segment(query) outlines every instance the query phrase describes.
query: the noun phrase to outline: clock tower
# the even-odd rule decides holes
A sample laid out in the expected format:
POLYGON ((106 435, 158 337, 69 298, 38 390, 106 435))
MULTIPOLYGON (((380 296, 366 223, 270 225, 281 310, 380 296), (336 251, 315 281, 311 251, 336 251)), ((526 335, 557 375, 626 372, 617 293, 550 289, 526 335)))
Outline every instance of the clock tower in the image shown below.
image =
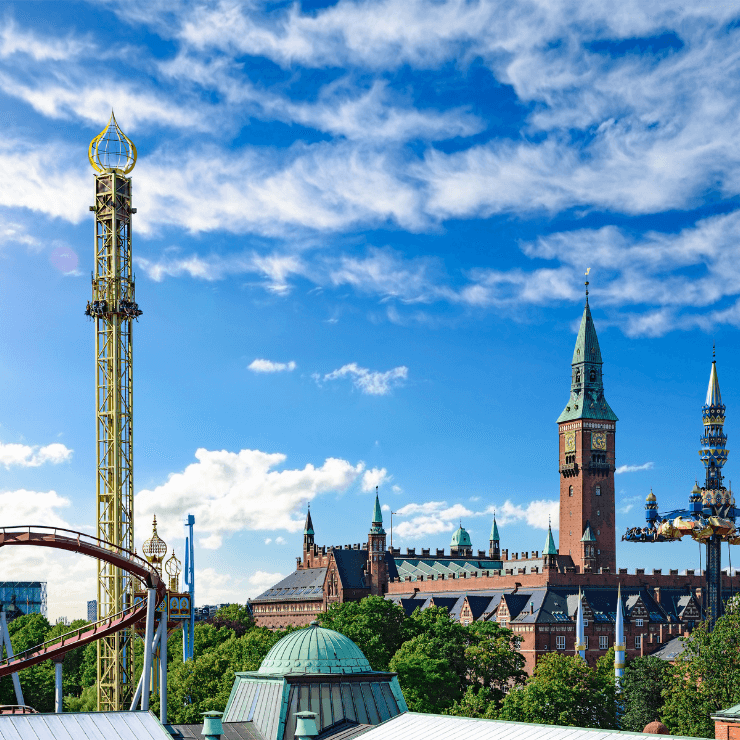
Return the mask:
POLYGON ((559 556, 570 556, 580 572, 616 572, 615 497, 614 475, 615 469, 615 435, 617 418, 605 399, 602 372, 602 358, 588 300, 588 291, 572 360, 570 400, 557 420, 559 428, 560 515, 559 528, 559 556))

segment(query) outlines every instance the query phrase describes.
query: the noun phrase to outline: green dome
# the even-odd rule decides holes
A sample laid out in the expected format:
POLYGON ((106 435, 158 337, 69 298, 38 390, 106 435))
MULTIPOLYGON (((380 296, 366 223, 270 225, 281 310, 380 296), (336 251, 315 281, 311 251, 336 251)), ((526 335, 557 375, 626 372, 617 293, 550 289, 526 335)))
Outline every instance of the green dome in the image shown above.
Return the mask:
POLYGON ((465 529, 460 526, 454 533, 452 537, 451 546, 464 547, 472 547, 472 543, 470 537, 468 533, 465 529))
POLYGON ((260 666, 258 674, 283 674, 362 673, 371 672, 372 668, 362 652, 352 640, 335 631, 317 626, 318 622, 312 622, 308 628, 293 632, 280 639, 270 650, 260 666))

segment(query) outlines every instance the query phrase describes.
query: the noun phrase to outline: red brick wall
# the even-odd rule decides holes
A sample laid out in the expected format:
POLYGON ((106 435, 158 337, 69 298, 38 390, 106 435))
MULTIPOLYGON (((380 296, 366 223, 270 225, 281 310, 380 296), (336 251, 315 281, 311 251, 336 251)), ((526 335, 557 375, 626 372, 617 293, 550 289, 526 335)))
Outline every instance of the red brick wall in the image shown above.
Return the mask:
POLYGON ((560 474, 560 499, 559 554, 573 557, 573 562, 583 568, 581 539, 588 521, 591 525, 591 529, 597 540, 595 547, 599 551, 594 562, 594 569, 608 567, 613 573, 616 568, 616 545, 614 475, 611 469, 605 477, 589 470, 592 453, 606 454, 606 461, 613 467, 615 459, 615 423, 584 420, 562 422, 559 426, 559 465, 564 466, 567 455, 575 454, 579 474, 570 477, 560 474), (595 431, 604 431, 607 435, 607 453, 591 450, 591 434, 595 431), (565 453, 565 440, 567 432, 576 432, 576 453, 565 453), (597 485, 602 495, 596 497, 595 492, 597 485), (569 490, 572 485, 574 490, 572 497, 569 490))
POLYGON ((732 722, 715 721, 715 740, 740 740, 740 723, 732 722))

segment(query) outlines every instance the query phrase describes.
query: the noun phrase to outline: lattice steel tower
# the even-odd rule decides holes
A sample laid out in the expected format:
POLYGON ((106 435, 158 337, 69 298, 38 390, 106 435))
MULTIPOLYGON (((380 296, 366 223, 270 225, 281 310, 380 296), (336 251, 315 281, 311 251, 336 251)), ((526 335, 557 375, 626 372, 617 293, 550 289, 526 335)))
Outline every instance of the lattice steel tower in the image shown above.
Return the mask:
MULTIPOLYGON (((90 208, 95 214, 95 266, 92 282, 92 300, 84 311, 95 323, 97 472, 97 536, 119 548, 134 551, 133 513, 132 350, 132 320, 142 314, 136 303, 132 267, 131 216, 137 210, 131 208, 131 180, 128 176, 136 162, 136 146, 122 133, 112 113, 108 126, 90 142, 88 156, 95 173, 95 205, 90 208)), ((130 703, 134 687, 134 663, 132 631, 125 630, 98 641, 97 681, 99 710, 120 711, 130 703)), ((123 611, 133 603, 133 582, 127 572, 98 561, 98 618, 103 619, 123 611)))

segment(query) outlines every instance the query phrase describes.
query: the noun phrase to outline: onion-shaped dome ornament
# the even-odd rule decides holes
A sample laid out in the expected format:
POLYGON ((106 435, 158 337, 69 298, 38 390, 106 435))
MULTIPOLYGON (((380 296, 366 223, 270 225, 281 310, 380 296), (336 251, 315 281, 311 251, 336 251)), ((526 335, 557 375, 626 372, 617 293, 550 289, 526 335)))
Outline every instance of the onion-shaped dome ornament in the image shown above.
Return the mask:
POLYGON ((110 172, 126 175, 132 171, 136 163, 137 157, 136 147, 120 128, 112 111, 109 122, 102 132, 90 142, 88 154, 90 163, 94 170, 99 173, 110 172))
POLYGON ((173 550, 172 554, 165 564, 165 571, 170 580, 170 590, 175 591, 179 591, 179 576, 182 570, 182 564, 176 556, 174 550, 173 550))
POLYGON ((153 520, 153 532, 152 537, 145 541, 142 548, 143 553, 149 562, 160 572, 163 559, 167 551, 167 544, 158 536, 156 514, 153 520))

